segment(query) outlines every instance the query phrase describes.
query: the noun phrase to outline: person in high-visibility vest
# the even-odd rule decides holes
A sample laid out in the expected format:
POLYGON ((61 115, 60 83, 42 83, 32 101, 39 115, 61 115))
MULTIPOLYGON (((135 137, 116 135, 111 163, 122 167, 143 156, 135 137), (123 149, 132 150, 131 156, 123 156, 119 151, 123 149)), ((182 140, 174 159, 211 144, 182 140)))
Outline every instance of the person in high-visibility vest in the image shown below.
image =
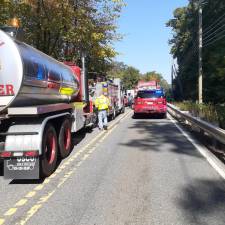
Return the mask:
POLYGON ((110 103, 109 98, 102 94, 98 97, 96 99, 94 103, 96 108, 98 109, 98 125, 100 130, 104 129, 107 130, 107 122, 108 124, 107 116, 107 112, 109 108, 110 103))

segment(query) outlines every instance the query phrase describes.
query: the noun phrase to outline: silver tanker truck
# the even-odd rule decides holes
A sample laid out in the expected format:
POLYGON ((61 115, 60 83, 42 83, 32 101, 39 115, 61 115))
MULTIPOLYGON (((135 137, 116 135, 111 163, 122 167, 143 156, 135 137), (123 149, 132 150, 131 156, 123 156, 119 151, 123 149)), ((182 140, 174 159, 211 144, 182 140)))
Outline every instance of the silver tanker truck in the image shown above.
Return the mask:
POLYGON ((64 158, 70 154, 71 148, 71 132, 77 131, 86 125, 92 125, 95 121, 95 116, 93 112, 87 108, 84 115, 84 107, 88 107, 87 87, 85 77, 79 74, 79 69, 74 66, 69 66, 59 62, 43 53, 24 43, 14 40, 4 32, 0 30, 0 158, 4 160, 4 177, 10 179, 37 179, 41 176, 49 176, 55 169, 58 156, 64 158))

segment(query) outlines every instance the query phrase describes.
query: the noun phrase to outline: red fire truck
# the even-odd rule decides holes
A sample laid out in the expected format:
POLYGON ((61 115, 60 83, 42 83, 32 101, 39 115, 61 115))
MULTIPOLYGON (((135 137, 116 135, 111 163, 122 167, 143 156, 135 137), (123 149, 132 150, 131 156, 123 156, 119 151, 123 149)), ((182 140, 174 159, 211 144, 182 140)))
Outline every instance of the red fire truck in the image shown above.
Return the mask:
POLYGON ((137 117, 137 115, 144 114, 156 114, 165 119, 167 110, 167 105, 165 95, 163 90, 158 83, 159 82, 154 81, 144 82, 145 81, 140 81, 137 86, 135 90, 136 93, 134 101, 134 117, 137 117))
POLYGON ((108 116, 112 119, 113 119, 120 113, 124 113, 125 109, 124 98, 124 89, 121 80, 122 79, 116 78, 114 80, 110 80, 102 82, 97 83, 96 86, 95 97, 98 97, 100 94, 105 93, 109 99, 110 101, 110 108, 109 106, 108 116))

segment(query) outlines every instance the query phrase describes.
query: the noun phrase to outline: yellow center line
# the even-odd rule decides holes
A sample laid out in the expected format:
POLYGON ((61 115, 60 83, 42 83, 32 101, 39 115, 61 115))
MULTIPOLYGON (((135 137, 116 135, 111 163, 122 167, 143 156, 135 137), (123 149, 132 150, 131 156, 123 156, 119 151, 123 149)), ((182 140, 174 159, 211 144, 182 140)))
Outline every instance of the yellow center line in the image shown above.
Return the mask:
POLYGON ((85 154, 82 159, 82 160, 86 160, 89 156, 91 154, 85 154))
POLYGON ((60 179, 60 181, 57 186, 57 188, 61 188, 59 187, 62 186, 69 177, 68 175, 68 177, 64 177, 60 179))
POLYGON ((17 207, 23 206, 25 204, 27 204, 25 203, 29 200, 24 198, 20 200, 14 205, 17 207))
POLYGON ((14 214, 17 210, 17 208, 11 208, 3 215, 6 216, 10 216, 14 214))
POLYGON ((32 191, 28 193, 25 197, 27 198, 31 198, 36 195, 36 191, 32 191))
POLYGON ((66 173, 66 175, 70 175, 74 172, 72 171, 68 171, 70 172, 66 173))
POLYGON ((34 205, 27 213, 27 217, 26 215, 25 219, 21 220, 18 224, 17 222, 16 225, 25 225, 28 220, 40 209, 42 205, 41 204, 38 204, 34 205))
POLYGON ((55 174, 57 174, 61 172, 63 170, 59 168, 55 171, 55 174))
POLYGON ((46 202, 51 196, 55 193, 56 189, 52 191, 45 196, 41 197, 39 201, 38 200, 38 204, 46 202))
POLYGON ((46 178, 43 183, 44 184, 46 184, 50 182, 50 178, 46 178))
POLYGON ((41 184, 37 186, 32 190, 38 191, 43 189, 44 188, 44 184, 41 184))
POLYGON ((54 172, 53 174, 51 174, 49 178, 52 179, 57 176, 56 175, 54 172))

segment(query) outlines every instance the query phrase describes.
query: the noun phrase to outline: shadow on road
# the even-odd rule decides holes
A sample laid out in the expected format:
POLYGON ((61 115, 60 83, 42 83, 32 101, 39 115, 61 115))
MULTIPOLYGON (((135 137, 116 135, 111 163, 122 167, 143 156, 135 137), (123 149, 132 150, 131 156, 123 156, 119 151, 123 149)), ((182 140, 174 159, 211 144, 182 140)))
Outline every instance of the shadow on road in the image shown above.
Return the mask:
POLYGON ((155 114, 139 114, 134 116, 132 116, 132 119, 136 120, 145 119, 162 119, 165 117, 163 115, 155 114))
POLYGON ((45 179, 44 178, 42 179, 37 179, 25 180, 23 179, 19 180, 15 179, 13 180, 9 183, 10 185, 19 184, 42 184, 43 183, 45 179))
POLYGON ((152 119, 146 120, 140 119, 134 121, 132 125, 127 129, 133 129, 137 130, 137 134, 134 138, 129 140, 129 142, 125 143, 121 143, 121 145, 128 146, 132 148, 136 148, 137 150, 146 151, 171 151, 178 154, 183 154, 196 157, 201 157, 199 153, 195 149, 191 143, 187 141, 187 140, 168 119, 152 119))
POLYGON ((207 225, 213 224, 225 224, 225 212, 224 214, 225 206, 225 182, 220 180, 202 180, 198 179, 198 180, 193 181, 187 186, 182 188, 181 192, 182 194, 180 198, 176 199, 176 202, 181 209, 184 213, 183 214, 190 223, 190 224, 207 225), (214 219, 213 215, 216 215, 214 219), (204 222, 203 220, 204 217, 204 222))
POLYGON ((90 133, 92 132, 92 129, 83 129, 77 132, 72 134, 72 148, 73 148, 81 142, 85 137, 87 132, 90 133))
MULTIPOLYGON (((180 163, 179 170, 183 180, 181 182, 173 198, 175 205, 177 205, 177 213, 182 212, 182 216, 188 221, 187 225, 207 225, 216 224, 220 225, 225 224, 225 183, 222 179, 214 178, 210 179, 206 170, 204 178, 195 178, 196 176, 200 177, 197 170, 195 174, 191 173, 195 167, 200 162, 202 157, 196 149, 173 124, 170 120, 165 119, 161 120, 153 119, 140 119, 136 120, 133 120, 132 124, 128 128, 130 138, 119 144, 138 151, 153 151, 159 153, 172 152, 178 155, 184 155, 190 157, 194 157, 198 160, 192 158, 189 160, 185 157, 181 157, 175 163, 180 163), (192 162, 193 160, 195 164, 190 165, 189 162, 192 162), (188 168, 193 165, 193 169, 188 168)), ((168 191, 168 196, 169 196, 173 193, 168 191)), ((173 178, 176 179, 176 174, 173 178)), ((170 196, 167 200, 170 201, 170 196)))

